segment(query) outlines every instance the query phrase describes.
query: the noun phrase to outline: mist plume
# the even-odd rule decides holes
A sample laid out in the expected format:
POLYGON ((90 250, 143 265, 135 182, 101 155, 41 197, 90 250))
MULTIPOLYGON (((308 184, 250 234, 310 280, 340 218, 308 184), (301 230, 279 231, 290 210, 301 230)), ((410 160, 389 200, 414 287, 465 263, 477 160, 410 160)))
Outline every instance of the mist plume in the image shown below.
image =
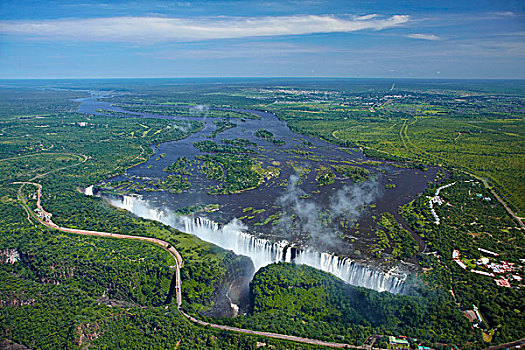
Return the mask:
POLYGON ((331 195, 327 204, 322 204, 310 199, 301 198, 307 193, 298 186, 299 177, 293 174, 289 180, 289 184, 286 191, 277 201, 283 212, 281 219, 274 229, 276 234, 290 239, 296 236, 308 235, 311 244, 320 243, 332 248, 342 243, 338 236, 340 232, 336 225, 326 222, 333 222, 337 223, 344 218, 347 222, 352 223, 358 219, 362 212, 362 207, 373 202, 379 196, 379 187, 377 181, 373 180, 362 183, 346 185, 331 195))

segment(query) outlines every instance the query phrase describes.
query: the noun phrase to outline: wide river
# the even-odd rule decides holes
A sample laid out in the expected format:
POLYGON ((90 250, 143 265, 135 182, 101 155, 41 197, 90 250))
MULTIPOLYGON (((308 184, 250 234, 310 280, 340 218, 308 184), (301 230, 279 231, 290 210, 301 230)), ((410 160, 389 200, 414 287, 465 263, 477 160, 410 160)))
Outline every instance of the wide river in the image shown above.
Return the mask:
MULTIPOLYGON (((207 108, 187 107, 195 110, 191 116, 171 116, 131 112, 144 118, 172 119, 178 124, 186 120, 199 120, 205 124, 202 130, 182 140, 163 143, 153 148, 156 153, 145 162, 128 170, 125 174, 108 180, 107 182, 130 180, 140 182, 164 180, 169 174, 163 170, 181 157, 192 160, 203 153, 192 145, 198 141, 211 140, 220 144, 222 140, 240 138, 249 140, 258 144, 256 158, 263 168, 274 167, 279 169, 279 174, 267 180, 257 188, 239 193, 223 195, 209 194, 210 188, 219 184, 196 171, 187 176, 191 183, 191 188, 180 193, 171 193, 167 191, 141 192, 137 195, 114 196, 102 191, 97 191, 115 206, 126 209, 139 216, 160 221, 242 255, 250 256, 256 269, 277 261, 292 261, 309 265, 331 273, 351 284, 381 291, 404 293, 407 287, 405 281, 409 272, 405 264, 394 264, 372 258, 368 253, 376 238, 372 233, 382 212, 390 212, 406 227, 397 210, 421 193, 435 177, 438 169, 419 170, 407 168, 393 162, 371 162, 359 150, 339 147, 316 138, 294 133, 273 113, 257 110, 236 110, 257 115, 260 119, 231 119, 237 126, 220 133, 213 140, 210 135, 216 128, 213 118, 207 117, 207 108), (316 177, 320 170, 343 164, 361 166, 370 172, 367 181, 359 183, 338 176, 332 184, 319 187, 316 177), (214 205, 216 211, 201 211, 185 217, 174 213, 184 207, 214 205), (286 145, 279 145, 258 138, 253 134, 260 129, 271 131, 276 139, 285 141, 286 145)), ((95 92, 92 97, 80 99, 79 113, 97 114, 98 109, 127 112, 101 99, 95 92)), ((421 239, 413 234, 422 247, 421 239)))

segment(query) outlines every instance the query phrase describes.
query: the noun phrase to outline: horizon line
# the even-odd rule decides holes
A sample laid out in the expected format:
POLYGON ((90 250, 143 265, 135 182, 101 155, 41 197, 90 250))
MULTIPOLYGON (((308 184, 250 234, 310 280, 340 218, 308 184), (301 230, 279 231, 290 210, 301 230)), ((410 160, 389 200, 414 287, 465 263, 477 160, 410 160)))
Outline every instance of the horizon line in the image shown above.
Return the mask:
POLYGON ((525 80, 525 77, 517 77, 464 77, 460 78, 444 77, 349 77, 319 76, 186 76, 182 77, 70 77, 66 78, 62 77, 22 77, 10 78, 0 77, 0 81, 13 80, 133 80, 160 79, 309 79, 313 80, 318 79, 367 79, 388 80, 392 80, 396 79, 401 80, 478 80, 525 80))

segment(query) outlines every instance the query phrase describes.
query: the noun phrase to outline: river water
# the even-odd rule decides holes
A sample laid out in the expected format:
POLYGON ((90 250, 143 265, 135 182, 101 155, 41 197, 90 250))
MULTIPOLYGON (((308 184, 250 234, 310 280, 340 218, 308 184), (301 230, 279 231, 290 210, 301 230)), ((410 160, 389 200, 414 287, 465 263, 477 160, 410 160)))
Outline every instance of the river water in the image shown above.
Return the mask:
MULTIPOLYGON (((212 140, 218 143, 225 139, 243 138, 258 144, 257 160, 264 167, 272 166, 280 168, 280 176, 269 179, 257 188, 240 193, 221 195, 209 194, 209 189, 218 183, 195 171, 189 177, 191 188, 178 194, 162 191, 116 196, 103 191, 96 191, 115 206, 128 210, 139 216, 160 221, 222 247, 251 258, 256 269, 277 261, 292 261, 309 265, 331 273, 351 284, 381 291, 400 293, 406 292, 405 282, 409 271, 401 266, 372 258, 368 253, 374 241, 373 229, 381 213, 390 212, 402 223, 396 209, 422 192, 437 173, 437 169, 431 168, 425 171, 401 167, 393 162, 367 163, 368 159, 358 150, 341 148, 315 138, 294 133, 272 113, 256 110, 239 110, 257 115, 260 119, 231 119, 237 126, 219 134, 212 140), (356 164, 370 171, 369 179, 362 183, 355 183, 351 180, 337 177, 333 184, 319 187, 315 179, 316 169, 330 167, 335 164, 356 164), (191 206, 216 204, 221 209, 211 212, 202 212, 187 216, 176 215, 174 211, 191 206), (253 134, 260 129, 270 130, 277 139, 287 141, 281 146, 258 138, 253 134), (280 220, 267 220, 273 215, 279 216, 280 220), (394 184, 394 188, 386 188, 386 184, 394 184)), ((170 175, 163 170, 182 156, 190 160, 203 153, 193 146, 194 142, 208 140, 215 129, 214 118, 207 118, 205 112, 191 116, 170 116, 131 112, 145 118, 171 119, 176 121, 197 120, 205 122, 202 130, 182 140, 163 143, 154 148, 155 154, 144 163, 129 169, 125 174, 108 180, 112 182, 132 179, 136 181, 161 180, 170 175)), ((96 114, 97 109, 127 112, 100 99, 100 94, 80 100, 78 112, 96 114)))

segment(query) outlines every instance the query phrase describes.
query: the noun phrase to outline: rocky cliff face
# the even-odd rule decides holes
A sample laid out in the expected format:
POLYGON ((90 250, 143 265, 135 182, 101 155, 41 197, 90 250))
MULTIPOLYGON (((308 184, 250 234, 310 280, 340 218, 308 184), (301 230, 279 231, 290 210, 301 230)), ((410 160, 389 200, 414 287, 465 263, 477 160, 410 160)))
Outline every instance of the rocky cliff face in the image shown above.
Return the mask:
POLYGON ((235 255, 229 252, 224 261, 226 270, 227 271, 222 280, 216 287, 214 295, 213 307, 203 313, 203 315, 213 317, 234 317, 241 313, 246 312, 249 307, 249 284, 255 271, 253 263, 248 257, 235 255))

